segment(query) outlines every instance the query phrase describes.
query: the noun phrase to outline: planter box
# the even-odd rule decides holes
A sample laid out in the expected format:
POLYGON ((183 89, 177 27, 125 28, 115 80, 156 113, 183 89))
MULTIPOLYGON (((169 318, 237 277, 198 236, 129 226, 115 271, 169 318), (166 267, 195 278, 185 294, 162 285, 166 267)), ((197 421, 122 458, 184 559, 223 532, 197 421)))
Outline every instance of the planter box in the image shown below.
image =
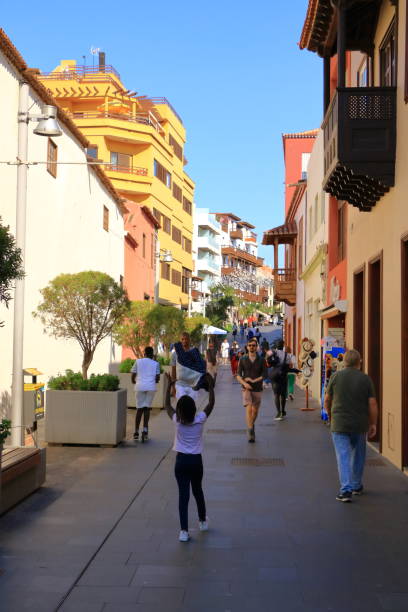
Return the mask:
POLYGON ((172 366, 163 366, 163 373, 161 374, 159 383, 158 383, 156 392, 152 403, 152 407, 162 409, 164 408, 165 400, 165 376, 166 372, 170 372, 172 366))
MULTIPOLYGON (((120 387, 127 390, 127 404, 128 408, 136 408, 135 392, 133 383, 131 381, 131 373, 120 373, 116 375, 118 375, 120 380, 120 387)), ((158 382, 157 388, 152 404, 152 408, 164 409, 165 393, 165 373, 171 371, 171 366, 163 366, 164 372, 161 374, 159 384, 158 382)))
POLYGON ((127 393, 124 388, 114 392, 96 391, 66 391, 46 390, 45 440, 50 443, 62 443, 100 445, 117 445, 126 435, 126 397, 127 393))

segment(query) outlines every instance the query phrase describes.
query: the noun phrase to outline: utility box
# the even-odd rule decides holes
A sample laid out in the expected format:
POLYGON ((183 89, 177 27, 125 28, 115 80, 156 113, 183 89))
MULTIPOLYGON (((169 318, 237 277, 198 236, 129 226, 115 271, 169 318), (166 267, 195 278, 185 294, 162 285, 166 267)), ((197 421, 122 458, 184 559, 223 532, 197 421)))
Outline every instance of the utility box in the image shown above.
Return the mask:
POLYGON ((43 374, 35 368, 28 368, 23 370, 23 376, 31 376, 32 379, 30 383, 24 383, 24 408, 23 423, 24 427, 36 430, 36 422, 44 417, 44 383, 40 382, 37 382, 37 376, 43 374))

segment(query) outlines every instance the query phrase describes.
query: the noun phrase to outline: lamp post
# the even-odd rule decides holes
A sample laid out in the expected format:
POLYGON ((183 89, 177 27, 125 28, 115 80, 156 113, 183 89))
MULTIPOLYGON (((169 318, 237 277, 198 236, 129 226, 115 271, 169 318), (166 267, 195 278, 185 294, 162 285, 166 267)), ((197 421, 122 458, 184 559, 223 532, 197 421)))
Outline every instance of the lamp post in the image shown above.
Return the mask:
MULTIPOLYGON (((16 245, 21 251, 23 267, 25 262, 26 222, 27 190, 27 175, 28 163, 27 159, 28 143, 28 122, 34 120, 39 121, 34 133, 43 136, 61 136, 62 132, 56 119, 57 115, 57 108, 48 105, 43 107, 43 115, 32 115, 28 114, 29 94, 29 84, 23 81, 20 85, 18 116, 17 182, 16 195, 16 245)), ((23 403, 24 399, 23 372, 24 326, 24 298, 25 282, 24 278, 16 281, 14 300, 13 355, 12 386, 12 406, 11 413, 12 427, 11 442, 13 446, 23 446, 23 403)))
POLYGON ((173 261, 173 257, 171 251, 164 249, 160 249, 160 244, 157 238, 156 242, 155 261, 155 280, 154 301, 155 305, 159 303, 159 289, 160 267, 160 262, 166 263, 170 263, 173 261))

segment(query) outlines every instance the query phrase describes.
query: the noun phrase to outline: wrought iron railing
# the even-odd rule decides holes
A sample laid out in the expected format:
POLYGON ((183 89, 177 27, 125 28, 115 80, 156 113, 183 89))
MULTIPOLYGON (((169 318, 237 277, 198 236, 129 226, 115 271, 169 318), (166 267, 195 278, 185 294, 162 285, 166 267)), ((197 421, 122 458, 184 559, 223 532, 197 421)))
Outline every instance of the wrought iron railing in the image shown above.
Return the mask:
POLYGON ((103 66, 99 66, 99 64, 95 66, 77 65, 71 67, 67 66, 66 68, 60 71, 45 72, 40 74, 42 78, 58 79, 83 77, 87 75, 112 74, 116 76, 120 80, 120 75, 116 69, 111 65, 107 64, 103 66))
POLYGON ((70 115, 75 119, 96 119, 107 118, 143 124, 152 126, 157 131, 161 133, 164 132, 159 122, 149 113, 138 113, 135 115, 122 113, 106 112, 102 111, 100 112, 75 112, 70 115))
POLYGON ((148 176, 148 169, 143 167, 127 166, 116 164, 104 164, 104 169, 108 171, 112 171, 129 174, 133 174, 141 176, 148 176))

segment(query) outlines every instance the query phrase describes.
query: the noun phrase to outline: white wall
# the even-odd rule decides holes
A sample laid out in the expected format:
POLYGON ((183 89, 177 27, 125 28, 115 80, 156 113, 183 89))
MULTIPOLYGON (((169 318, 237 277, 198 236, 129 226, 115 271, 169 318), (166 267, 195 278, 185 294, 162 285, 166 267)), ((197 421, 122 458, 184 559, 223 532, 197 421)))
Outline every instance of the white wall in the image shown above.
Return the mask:
MULTIPOLYGON (((117 282, 124 273, 123 220, 115 201, 91 169, 85 165, 58 165, 56 179, 48 172, 45 163, 29 167, 27 193, 27 229, 26 233, 24 367, 36 367, 44 373, 43 380, 68 368, 80 370, 82 358, 81 350, 76 342, 53 339, 43 333, 42 325, 30 315, 41 300, 39 290, 60 273, 73 273, 85 270, 98 270, 110 274, 117 282), (109 209, 109 233, 103 229, 103 206, 109 209)), ((19 91, 18 74, 0 52, 0 89, 3 93, 2 111, 0 115, 0 130, 1 160, 15 160, 17 153, 17 118, 19 91)), ((12 363, 13 301, 8 311, 0 305, 0 320, 5 320, 5 326, 0 329, 0 405, 5 405, 10 392, 12 363)), ((16 181, 17 167, 0 164, 0 181, 1 187, 0 216, 15 234, 16 181)), ((63 135, 53 140, 58 147, 58 161, 85 162, 86 158, 82 147, 61 123, 63 135)), ((106 372, 110 360, 121 358, 118 347, 112 346, 110 339, 105 339, 97 349, 89 372, 106 372)), ((47 161, 47 138, 33 134, 35 123, 29 123, 28 161, 47 161)), ((40 113, 39 99, 35 93, 30 93, 30 113, 40 113)))

